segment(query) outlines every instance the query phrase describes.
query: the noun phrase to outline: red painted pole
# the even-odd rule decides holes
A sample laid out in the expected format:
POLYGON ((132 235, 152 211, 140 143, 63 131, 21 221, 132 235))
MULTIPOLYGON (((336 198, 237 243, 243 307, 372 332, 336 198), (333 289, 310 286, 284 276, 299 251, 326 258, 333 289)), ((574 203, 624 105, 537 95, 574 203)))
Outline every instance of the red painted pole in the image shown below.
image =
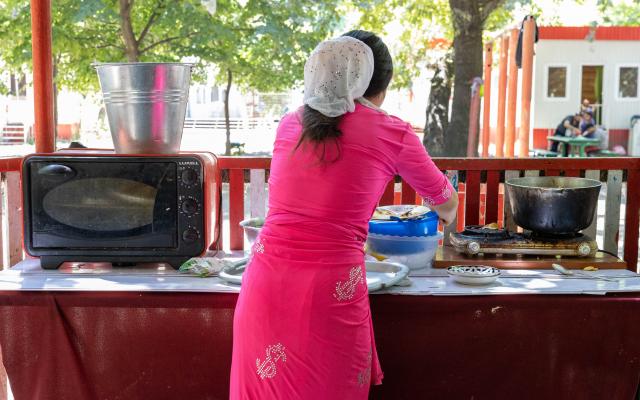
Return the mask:
POLYGON ((493 61, 492 57, 493 49, 493 43, 489 43, 485 45, 484 71, 483 114, 482 139, 482 157, 489 157, 490 133, 491 88, 492 76, 492 65, 493 61))
POLYGON ((533 64, 534 48, 534 37, 535 21, 531 15, 524 22, 524 27, 522 53, 522 80, 521 103, 521 119, 519 139, 519 157, 528 157, 529 150, 530 120, 530 113, 532 90, 533 64))
POLYGON ((517 103, 518 81, 518 70, 515 59, 518 39, 518 29, 512 29, 509 40, 509 52, 508 85, 507 111, 505 137, 505 156, 508 158, 514 158, 514 149, 516 130, 516 111, 517 103))
POLYGON ((505 35, 501 37, 500 47, 499 70, 498 99, 498 111, 497 120, 496 143, 496 157, 504 157, 505 118, 507 87, 507 71, 509 42, 509 37, 505 35))
POLYGON ((46 153, 55 151, 55 137, 53 101, 53 69, 52 46, 51 0, 31 0, 32 46, 35 126, 35 140, 36 152, 42 152, 46 153))

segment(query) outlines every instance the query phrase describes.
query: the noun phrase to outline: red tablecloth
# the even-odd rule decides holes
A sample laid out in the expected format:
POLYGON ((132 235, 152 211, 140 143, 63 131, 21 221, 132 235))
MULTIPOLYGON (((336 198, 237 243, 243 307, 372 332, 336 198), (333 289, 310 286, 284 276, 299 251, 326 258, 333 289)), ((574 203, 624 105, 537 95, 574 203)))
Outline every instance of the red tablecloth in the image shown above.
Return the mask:
MULTIPOLYGON (((640 295, 586 296, 500 296, 448 297, 373 295, 371 299, 377 343, 385 375, 384 384, 372 390, 371 398, 378 399, 630 399, 634 398, 640 377, 640 295)), ((172 293, 0 292, 0 341, 4 362, 16 400, 151 399, 226 399, 231 355, 231 328, 236 294, 172 293)))

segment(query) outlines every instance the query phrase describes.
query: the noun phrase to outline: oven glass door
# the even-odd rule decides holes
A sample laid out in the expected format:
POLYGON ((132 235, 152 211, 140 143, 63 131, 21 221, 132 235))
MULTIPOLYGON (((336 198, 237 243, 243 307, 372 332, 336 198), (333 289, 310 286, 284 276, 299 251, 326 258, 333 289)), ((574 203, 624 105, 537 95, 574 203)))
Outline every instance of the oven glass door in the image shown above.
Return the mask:
POLYGON ((177 166, 175 162, 84 162, 36 162, 31 165, 31 187, 32 243, 35 248, 98 248, 102 249, 117 248, 175 248, 177 244, 177 187, 176 176, 177 166))

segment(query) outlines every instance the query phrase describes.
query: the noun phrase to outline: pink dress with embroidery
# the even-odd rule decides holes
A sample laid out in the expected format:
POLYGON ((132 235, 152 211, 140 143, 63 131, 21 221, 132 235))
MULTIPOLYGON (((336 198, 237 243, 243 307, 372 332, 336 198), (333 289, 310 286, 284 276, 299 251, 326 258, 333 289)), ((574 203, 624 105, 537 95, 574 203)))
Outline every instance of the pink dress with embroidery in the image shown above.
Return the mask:
POLYGON ((370 384, 381 384, 382 374, 376 351, 365 277, 363 248, 368 229, 368 222, 388 182, 396 175, 400 175, 431 204, 441 204, 449 198, 453 190, 446 178, 433 163, 410 125, 394 117, 357 103, 355 111, 344 116, 340 124, 343 135, 336 141, 317 146, 306 144, 294 151, 301 133, 300 112, 288 114, 280 123, 274 147, 269 184, 269 212, 260 236, 252 250, 252 258, 245 273, 234 317, 233 349, 230 395, 232 400, 261 399, 367 399, 370 384), (324 150, 324 159, 332 162, 319 162, 324 150))

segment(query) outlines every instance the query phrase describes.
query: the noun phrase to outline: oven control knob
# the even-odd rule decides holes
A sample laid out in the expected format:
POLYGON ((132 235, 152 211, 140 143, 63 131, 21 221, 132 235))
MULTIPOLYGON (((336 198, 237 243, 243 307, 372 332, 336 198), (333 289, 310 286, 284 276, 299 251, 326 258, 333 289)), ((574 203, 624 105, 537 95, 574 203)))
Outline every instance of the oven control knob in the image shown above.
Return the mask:
POLYGON ((181 176, 181 180, 183 184, 188 185, 192 185, 198 182, 198 173, 194 170, 190 168, 187 168, 182 171, 181 176))
POLYGON ((468 254, 472 255, 477 254, 480 250, 480 244, 477 242, 474 241, 469 243, 468 242, 467 249, 468 254))
POLYGON ((182 236, 183 241, 188 242, 188 243, 195 242, 200 236, 199 232, 194 229, 190 228, 183 231, 182 236))
POLYGON ((186 214, 191 215, 196 213, 198 209, 198 205, 197 201, 191 198, 186 198, 181 204, 181 210, 186 214))
POLYGON ((581 243, 578 248, 578 252, 580 256, 588 256, 591 252, 591 245, 590 247, 588 243, 581 243))

